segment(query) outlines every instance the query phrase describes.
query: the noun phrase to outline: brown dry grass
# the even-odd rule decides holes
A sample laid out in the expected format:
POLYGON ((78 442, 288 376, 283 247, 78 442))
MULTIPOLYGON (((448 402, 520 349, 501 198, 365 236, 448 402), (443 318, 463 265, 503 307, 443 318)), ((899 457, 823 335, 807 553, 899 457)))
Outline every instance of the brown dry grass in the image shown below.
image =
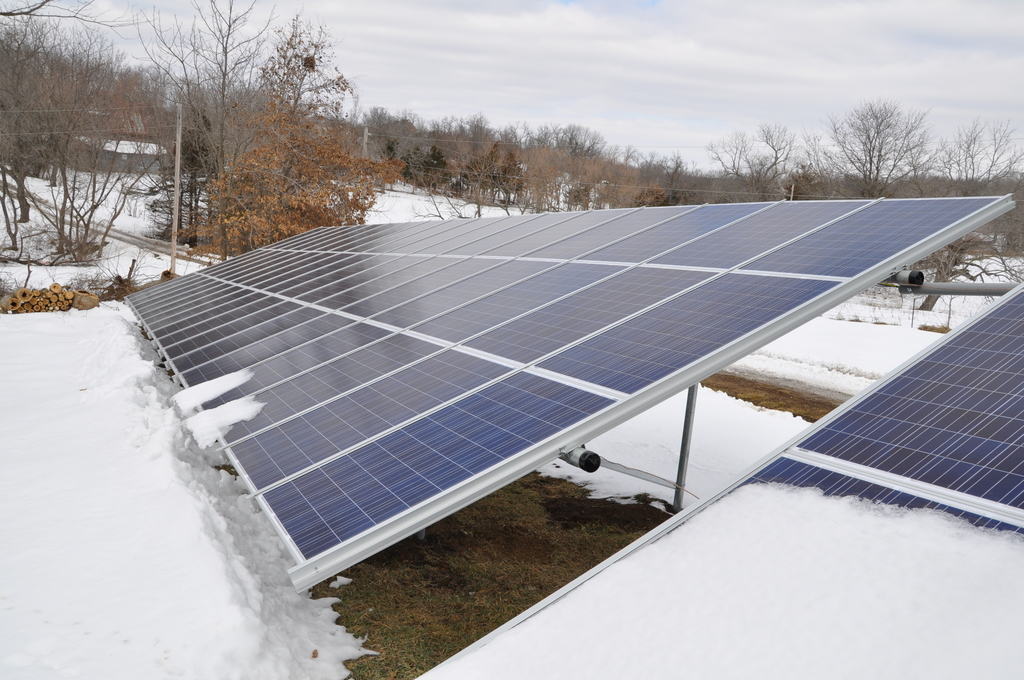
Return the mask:
POLYGON ((338 589, 329 588, 330 579, 313 588, 313 597, 338 596, 338 622, 356 635, 367 636, 365 646, 380 653, 348 664, 356 680, 415 678, 540 600, 669 517, 666 513, 647 504, 624 504, 587 497, 587 491, 574 483, 531 474, 430 527, 425 542, 411 537, 342 573, 354 582, 338 589))
POLYGON ((814 422, 836 408, 842 401, 806 393, 762 381, 720 373, 701 381, 704 386, 765 408, 790 412, 810 422, 814 422))

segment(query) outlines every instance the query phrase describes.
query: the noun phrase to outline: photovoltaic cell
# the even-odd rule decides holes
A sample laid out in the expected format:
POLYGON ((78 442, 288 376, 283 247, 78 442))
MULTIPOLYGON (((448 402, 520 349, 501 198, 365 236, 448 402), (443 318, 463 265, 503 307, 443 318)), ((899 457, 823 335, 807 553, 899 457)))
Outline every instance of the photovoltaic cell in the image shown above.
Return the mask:
POLYGON ((746 267, 752 270, 839 276, 854 276, 880 261, 892 256, 993 202, 991 198, 951 198, 947 199, 890 199, 874 204, 807 237, 760 259, 746 267))
MULTIPOLYGON (((505 244, 493 247, 486 251, 488 255, 543 257, 567 260, 577 257, 583 252, 594 249, 616 238, 627 235, 657 221, 656 213, 665 209, 634 209, 630 210, 601 211, 596 213, 583 213, 550 227, 537 229, 505 244), (589 239, 594 245, 589 248, 579 249, 578 244, 589 239), (557 248, 561 254, 551 254, 551 250, 557 248)), ((681 209, 677 207, 671 210, 677 214, 681 209)), ((682 210, 693 209, 689 207, 682 210)))
POLYGON ((245 320, 246 325, 240 328, 236 324, 226 330, 234 332, 219 338, 214 342, 207 342, 208 338, 204 338, 202 345, 175 359, 175 367, 184 374, 191 369, 217 359, 232 352, 266 340, 281 332, 286 332, 306 322, 321 317, 321 313, 314 309, 302 307, 280 313, 273 311, 252 315, 245 320))
POLYGON ((525 222, 519 230, 507 227, 501 232, 451 251, 455 254, 475 255, 479 254, 496 255, 500 249, 504 254, 516 256, 527 255, 534 256, 533 252, 544 242, 554 243, 585 230, 589 231, 607 222, 623 218, 638 210, 617 209, 613 210, 584 212, 568 219, 554 220, 552 224, 532 220, 525 222))
POLYGON ((391 308, 375 315, 375 320, 404 328, 418 323, 452 309, 551 268, 552 264, 529 261, 508 261, 498 263, 490 269, 439 289, 416 297, 403 304, 397 303, 391 308))
POLYGON ((348 354, 381 339, 393 335, 388 331, 368 324, 352 322, 337 330, 273 356, 256 364, 246 366, 252 376, 244 383, 207 403, 208 408, 217 406, 269 388, 283 381, 290 379, 303 372, 342 358, 348 354))
MULTIPOLYGON (((416 326, 416 331, 454 342, 464 340, 476 334, 535 309, 540 301, 552 301, 622 271, 622 267, 568 263, 554 268, 484 298, 443 314, 431 320, 416 326)), ((407 314, 403 306, 393 311, 397 314, 407 314)), ((385 314, 380 317, 386 320, 389 316, 385 314)))
POLYGON ((291 417, 392 371, 398 370, 441 349, 439 346, 411 337, 396 334, 368 344, 305 373, 292 377, 259 393, 257 400, 264 404, 259 414, 248 420, 237 423, 226 433, 225 442, 231 443, 242 437, 291 417))
POLYGON ((770 205, 769 203, 747 203, 745 204, 726 204, 702 206, 695 210, 687 212, 662 224, 591 253, 585 257, 589 260, 634 263, 639 263, 695 238, 719 228, 736 220, 744 218, 770 205))
POLYGON ((220 299, 213 306, 200 305, 175 319, 159 329, 164 347, 170 349, 180 342, 195 339, 198 331, 209 329, 213 324, 226 325, 258 311, 274 307, 282 303, 281 299, 242 289, 220 299))
MULTIPOLYGON (((525 229, 536 220, 544 219, 545 223, 555 222, 566 218, 565 214, 555 217, 531 216, 484 218, 476 220, 462 220, 452 226, 422 240, 416 241, 395 249, 395 252, 413 252, 423 254, 454 254, 461 248, 467 248, 479 241, 500 233, 511 227, 520 227, 525 229)), ((471 252, 461 254, 472 254, 477 251, 471 249, 471 252)))
POLYGON ((449 266, 342 308, 347 313, 368 317, 373 316, 411 300, 433 295, 437 314, 449 308, 443 305, 447 297, 456 305, 460 301, 467 301, 501 286, 549 268, 549 264, 530 261, 499 261, 474 259, 456 261, 449 266))
MULTIPOLYGON (((539 241, 547 234, 541 233, 536 236, 535 250, 530 253, 531 257, 566 259, 581 257, 588 258, 587 254, 638 232, 645 231, 664 221, 675 218, 698 209, 694 206, 673 206, 665 207, 645 208, 626 214, 606 223, 600 224, 581 233, 573 235, 556 242, 549 241, 545 242, 539 241)), ((496 249, 493 254, 501 254, 500 249, 496 249)))
MULTIPOLYGON (((351 320, 332 314, 323 314, 304 323, 298 324, 253 344, 240 348, 182 373, 188 384, 195 384, 250 367, 302 345, 354 324, 351 320)), ((379 328, 381 336, 387 332, 379 328)))
POLYGON ((470 347, 522 362, 530 362, 642 309, 658 302, 709 277, 709 273, 679 270, 633 268, 502 326, 466 343, 470 347))
POLYGON ((654 260, 655 263, 720 268, 733 267, 772 248, 865 205, 868 201, 788 201, 774 206, 672 251, 654 260))
POLYGON ((261 293, 235 287, 229 289, 199 297, 193 304, 184 304, 172 311, 170 310, 151 326, 152 330, 159 333, 164 344, 173 344, 176 340, 168 336, 186 329, 190 329, 198 324, 208 324, 220 319, 223 314, 258 300, 263 304, 277 301, 261 293))
POLYGON ((416 417, 435 407, 508 372, 507 368, 455 351, 445 351, 383 379, 355 390, 345 396, 260 433, 233 446, 235 455, 257 488, 262 488, 339 452, 357 445, 364 440, 416 417))
POLYGON ((757 277, 728 273, 540 363, 540 367, 631 394, 713 352, 744 335, 771 322, 837 285, 833 282, 808 279, 757 277))
POLYGON ((1024 295, 1019 293, 953 336, 887 382, 882 384, 798 445, 802 448, 1014 507, 1024 508, 1024 295))
POLYGON ((264 493, 265 499, 303 555, 308 558, 317 555, 495 465, 611 404, 611 400, 534 376, 519 374, 477 393, 264 493))
POLYGON ((332 270, 323 272, 316 276, 297 282, 288 282, 288 286, 280 285, 277 292, 282 295, 306 301, 312 301, 343 290, 348 286, 357 285, 350 278, 356 275, 361 275, 360 282, 364 282, 372 277, 413 264, 413 260, 400 260, 393 256, 359 254, 347 256, 350 258, 332 270), (389 265, 388 269, 380 268, 384 265, 389 265))
POLYGON ((449 220, 421 233, 388 240, 369 242, 361 245, 359 249, 363 251, 405 253, 432 254, 448 253, 461 244, 501 230, 506 227, 512 218, 508 217, 491 217, 473 220, 463 219, 449 220))

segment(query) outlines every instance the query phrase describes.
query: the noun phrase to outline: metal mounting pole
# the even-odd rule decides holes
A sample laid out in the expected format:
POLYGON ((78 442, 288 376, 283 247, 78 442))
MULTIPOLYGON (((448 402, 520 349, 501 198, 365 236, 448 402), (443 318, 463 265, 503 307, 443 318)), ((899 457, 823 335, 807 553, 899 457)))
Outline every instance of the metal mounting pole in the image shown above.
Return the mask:
POLYGON ((685 486, 691 440, 692 436, 697 394, 699 384, 693 384, 688 388, 684 419, 684 423, 680 448, 673 503, 673 511, 678 512, 682 509, 683 499, 683 490, 685 486))
POLYGON ((176 107, 175 159, 174 170, 174 185, 172 209, 171 228, 170 262, 169 270, 172 275, 176 273, 178 225, 180 218, 181 182, 181 157, 182 135, 182 109, 179 102, 176 107))

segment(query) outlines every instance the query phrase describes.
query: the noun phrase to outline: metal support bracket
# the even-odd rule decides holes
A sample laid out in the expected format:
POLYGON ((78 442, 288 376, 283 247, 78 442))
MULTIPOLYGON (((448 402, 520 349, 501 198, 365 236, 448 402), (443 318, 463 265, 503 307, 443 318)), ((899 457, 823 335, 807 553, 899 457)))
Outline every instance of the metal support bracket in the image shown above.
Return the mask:
POLYGON ((683 496, 685 485, 693 428, 697 395, 699 383, 695 383, 688 388, 683 428, 673 502, 673 510, 678 513, 683 507, 683 496))

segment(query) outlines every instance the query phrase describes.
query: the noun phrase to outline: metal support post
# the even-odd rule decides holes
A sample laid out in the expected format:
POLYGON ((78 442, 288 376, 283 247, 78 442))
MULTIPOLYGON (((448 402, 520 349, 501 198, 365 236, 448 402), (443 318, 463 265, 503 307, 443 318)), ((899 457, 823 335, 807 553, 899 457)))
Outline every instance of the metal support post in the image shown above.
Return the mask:
POLYGON ((176 275, 178 229, 180 218, 181 184, 181 157, 182 135, 182 109, 179 102, 176 106, 176 120, 173 199, 172 207, 170 257, 169 271, 172 275, 176 275))
POLYGON ((420 541, 425 541, 426 539, 426 530, 425 528, 416 532, 415 537, 420 541))
POLYGON ((680 448, 673 503, 673 511, 678 512, 682 509, 683 501, 683 490, 685 485, 695 412, 697 393, 699 384, 695 384, 688 387, 684 419, 684 423, 680 448))

